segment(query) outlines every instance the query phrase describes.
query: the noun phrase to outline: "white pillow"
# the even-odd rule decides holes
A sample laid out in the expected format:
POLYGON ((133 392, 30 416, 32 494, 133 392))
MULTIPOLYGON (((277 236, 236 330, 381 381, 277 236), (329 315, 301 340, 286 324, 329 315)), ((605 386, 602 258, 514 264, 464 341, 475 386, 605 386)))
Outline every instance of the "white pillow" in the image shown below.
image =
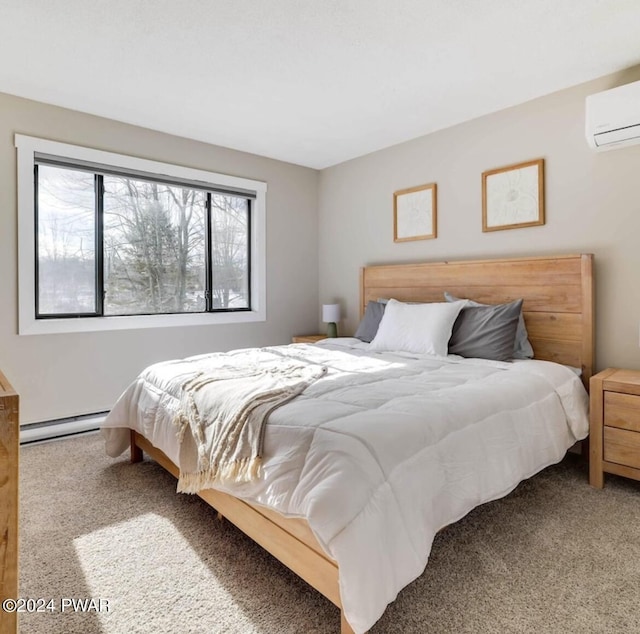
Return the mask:
POLYGON ((385 351, 402 351, 420 354, 428 354, 444 356, 448 355, 448 343, 451 336, 454 323, 460 311, 467 304, 467 300, 452 302, 416 304, 409 304, 390 299, 387 304, 376 335, 370 345, 370 350, 385 351))

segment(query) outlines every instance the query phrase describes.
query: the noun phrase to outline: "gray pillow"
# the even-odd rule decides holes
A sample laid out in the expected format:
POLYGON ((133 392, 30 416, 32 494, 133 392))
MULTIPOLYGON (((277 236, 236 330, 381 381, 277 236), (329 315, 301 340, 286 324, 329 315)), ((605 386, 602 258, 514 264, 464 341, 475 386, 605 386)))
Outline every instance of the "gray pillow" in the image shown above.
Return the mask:
POLYGON ((517 326, 522 307, 523 299, 511 303, 493 306, 468 306, 462 309, 454 325, 448 348, 449 353, 467 357, 506 361, 513 358, 517 326))
MULTIPOLYGON (((528 338, 528 335, 522 312, 520 312, 516 331, 516 335, 513 353, 511 358, 516 359, 532 359, 534 356, 534 352, 528 338)), ((445 291, 444 294, 445 300, 449 302, 458 301, 458 298, 445 291)), ((483 307, 492 305, 483 304, 468 299, 470 306, 483 307)))
POLYGON ((375 301, 369 301, 366 308, 365 313, 360 323, 354 336, 359 339, 365 342, 371 342, 374 338, 376 334, 385 309, 385 304, 375 301))

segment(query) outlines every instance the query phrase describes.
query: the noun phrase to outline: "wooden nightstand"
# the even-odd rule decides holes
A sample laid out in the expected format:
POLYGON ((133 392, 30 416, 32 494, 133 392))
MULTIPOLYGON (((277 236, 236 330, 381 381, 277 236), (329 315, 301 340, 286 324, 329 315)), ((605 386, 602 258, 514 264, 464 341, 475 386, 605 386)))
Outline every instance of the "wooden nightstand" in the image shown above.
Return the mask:
POLYGON ((323 339, 327 338, 327 335, 323 334, 318 334, 314 335, 306 335, 296 336, 292 337, 292 343, 315 343, 323 339))
POLYGON ((640 480, 640 371, 609 368, 590 378, 590 484, 598 489, 604 487, 604 472, 640 480))

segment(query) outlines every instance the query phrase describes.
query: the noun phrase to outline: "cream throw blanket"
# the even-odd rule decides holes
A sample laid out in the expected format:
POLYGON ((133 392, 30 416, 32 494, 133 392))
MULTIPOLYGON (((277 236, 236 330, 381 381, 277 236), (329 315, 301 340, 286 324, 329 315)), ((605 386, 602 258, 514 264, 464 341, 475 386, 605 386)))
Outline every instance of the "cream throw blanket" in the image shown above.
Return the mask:
POLYGON ((194 493, 213 486, 215 482, 233 481, 240 482, 256 479, 260 474, 264 426, 270 413, 304 391, 304 389, 326 373, 326 367, 310 364, 262 349, 252 349, 218 357, 219 365, 207 372, 201 372, 182 383, 181 408, 173 422, 177 425, 180 444, 180 472, 177 491, 188 493, 194 493))

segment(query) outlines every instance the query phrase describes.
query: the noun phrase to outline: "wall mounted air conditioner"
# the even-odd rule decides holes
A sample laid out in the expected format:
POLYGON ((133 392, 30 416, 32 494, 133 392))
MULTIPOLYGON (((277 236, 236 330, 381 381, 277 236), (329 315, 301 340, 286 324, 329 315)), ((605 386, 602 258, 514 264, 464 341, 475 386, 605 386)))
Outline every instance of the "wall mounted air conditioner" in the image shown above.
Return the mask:
POLYGON ((591 95, 586 98, 586 135, 589 145, 596 150, 604 150, 620 148, 626 146, 640 143, 640 80, 629 84, 591 95))

